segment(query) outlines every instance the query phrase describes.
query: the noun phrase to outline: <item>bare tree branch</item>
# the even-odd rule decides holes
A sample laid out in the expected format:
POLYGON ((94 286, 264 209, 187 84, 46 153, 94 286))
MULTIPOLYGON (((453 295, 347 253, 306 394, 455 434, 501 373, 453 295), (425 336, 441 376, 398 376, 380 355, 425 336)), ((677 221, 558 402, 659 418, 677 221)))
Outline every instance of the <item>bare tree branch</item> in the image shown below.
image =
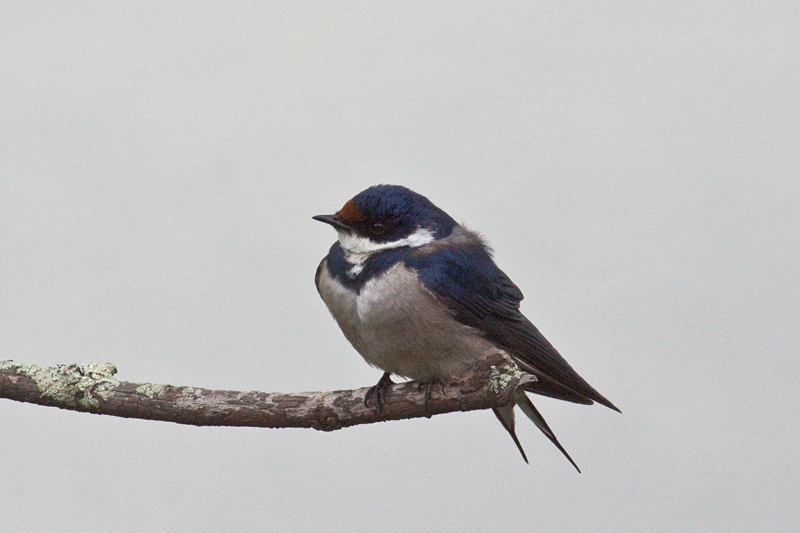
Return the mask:
POLYGON ((506 405, 510 402, 516 389, 535 380, 533 376, 523 373, 501 352, 492 352, 469 373, 456 383, 433 387, 431 397, 426 406, 425 395, 417 382, 395 384, 389 390, 380 416, 371 401, 365 406, 365 395, 370 388, 327 392, 275 393, 230 391, 119 381, 114 377, 117 371, 112 363, 43 367, 0 359, 0 398, 78 411, 122 417, 165 421, 200 426, 240 426, 277 428, 298 427, 329 431, 351 426, 391 420, 425 417, 451 412, 484 409, 506 405))

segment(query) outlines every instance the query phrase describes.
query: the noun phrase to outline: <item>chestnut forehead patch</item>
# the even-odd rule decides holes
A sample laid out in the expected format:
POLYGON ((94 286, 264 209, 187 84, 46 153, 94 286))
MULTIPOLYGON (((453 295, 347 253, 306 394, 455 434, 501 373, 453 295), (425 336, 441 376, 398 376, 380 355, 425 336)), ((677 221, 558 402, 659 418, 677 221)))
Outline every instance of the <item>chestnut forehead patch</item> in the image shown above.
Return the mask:
POLYGON ((356 222, 363 221, 366 217, 360 210, 352 200, 348 200, 340 210, 335 214, 338 216, 345 222, 356 222))

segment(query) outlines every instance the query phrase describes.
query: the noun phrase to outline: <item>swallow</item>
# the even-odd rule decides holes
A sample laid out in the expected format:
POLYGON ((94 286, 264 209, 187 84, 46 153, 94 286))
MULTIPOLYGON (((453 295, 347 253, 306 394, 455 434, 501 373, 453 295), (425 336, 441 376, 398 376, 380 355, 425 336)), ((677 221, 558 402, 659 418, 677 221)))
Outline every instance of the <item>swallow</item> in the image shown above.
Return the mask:
POLYGON ((359 193, 333 215, 316 215, 312 219, 329 224, 339 236, 317 268, 315 281, 320 296, 344 334, 367 363, 385 372, 373 389, 379 413, 393 375, 428 384, 427 397, 432 383, 452 381, 463 375, 486 354, 501 349, 524 371, 538 378, 516 393, 513 405, 492 409, 527 463, 527 456, 516 434, 514 408, 516 404, 575 467, 579 469, 527 395, 525 391, 587 406, 596 402, 619 412, 618 408, 585 381, 520 311, 522 292, 494 262, 491 250, 481 236, 461 225, 424 196, 399 185, 375 185, 359 193))

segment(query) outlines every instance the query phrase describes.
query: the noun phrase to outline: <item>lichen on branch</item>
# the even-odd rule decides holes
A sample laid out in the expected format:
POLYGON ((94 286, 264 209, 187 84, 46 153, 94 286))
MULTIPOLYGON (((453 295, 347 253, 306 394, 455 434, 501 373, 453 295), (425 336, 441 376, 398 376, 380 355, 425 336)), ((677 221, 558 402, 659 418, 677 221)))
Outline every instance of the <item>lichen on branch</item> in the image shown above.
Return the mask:
POLYGON ((451 412, 493 408, 510 404, 516 390, 536 379, 524 373, 502 352, 493 350, 470 373, 455 382, 432 388, 430 398, 426 402, 425 389, 415 382, 406 382, 392 385, 388 391, 385 404, 379 414, 371 401, 368 406, 364 400, 369 388, 324 392, 274 393, 215 390, 186 386, 181 387, 150 383, 132 383, 116 379, 117 368, 111 363, 70 364, 44 367, 0 359, 0 398, 66 409, 120 417, 167 421, 200 426, 241 426, 278 428, 303 427, 327 431, 374 422, 431 416, 451 412))

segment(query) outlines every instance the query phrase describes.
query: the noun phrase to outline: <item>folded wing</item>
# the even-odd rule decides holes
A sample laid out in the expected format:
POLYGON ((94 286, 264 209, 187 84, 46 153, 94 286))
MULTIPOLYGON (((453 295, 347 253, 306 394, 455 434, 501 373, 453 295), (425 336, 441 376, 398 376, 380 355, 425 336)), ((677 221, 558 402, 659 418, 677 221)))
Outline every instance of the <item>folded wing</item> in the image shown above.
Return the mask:
POLYGON ((448 246, 447 239, 436 242, 436 254, 430 254, 422 247, 406 258, 406 263, 419 270, 420 281, 452 311, 457 320, 480 331, 484 336, 511 355, 520 368, 537 376, 539 380, 528 387, 531 392, 576 403, 591 404, 595 401, 612 409, 619 411, 614 405, 586 382, 567 362, 528 319, 520 311, 519 306, 523 293, 494 262, 487 247, 477 235, 460 228, 457 245, 448 246))

